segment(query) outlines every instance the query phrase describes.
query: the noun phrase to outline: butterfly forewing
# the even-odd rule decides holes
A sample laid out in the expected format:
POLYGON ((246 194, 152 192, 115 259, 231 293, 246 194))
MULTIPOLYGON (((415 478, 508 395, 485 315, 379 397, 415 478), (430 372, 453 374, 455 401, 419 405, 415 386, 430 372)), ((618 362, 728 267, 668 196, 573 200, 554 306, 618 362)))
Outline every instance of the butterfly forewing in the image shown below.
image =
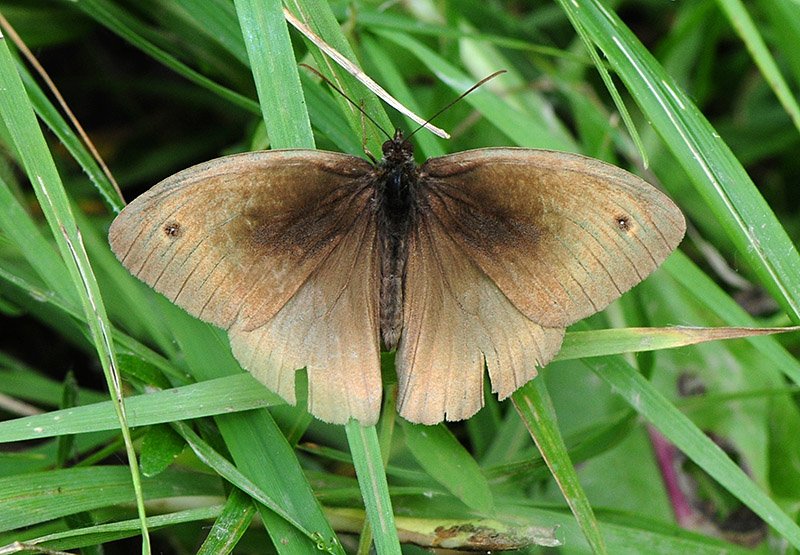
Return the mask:
POLYGON ((544 150, 499 148, 468 151, 429 160, 421 168, 428 204, 445 231, 459 246, 527 317, 543 326, 564 327, 600 310, 643 279, 667 258, 683 237, 685 224, 682 214, 670 199, 642 180, 625 171, 605 163, 578 155, 544 150))
POLYGON ((246 368, 289 401, 294 402, 294 371, 309 365, 309 392, 313 413, 323 420, 345 422, 350 416, 376 421, 380 399, 380 375, 378 347, 375 223, 370 204, 372 190, 363 178, 373 167, 364 159, 321 151, 287 150, 243 154, 221 158, 177 173, 136 199, 117 216, 109 232, 110 246, 122 263, 134 274, 193 315, 229 330, 235 353, 246 368))

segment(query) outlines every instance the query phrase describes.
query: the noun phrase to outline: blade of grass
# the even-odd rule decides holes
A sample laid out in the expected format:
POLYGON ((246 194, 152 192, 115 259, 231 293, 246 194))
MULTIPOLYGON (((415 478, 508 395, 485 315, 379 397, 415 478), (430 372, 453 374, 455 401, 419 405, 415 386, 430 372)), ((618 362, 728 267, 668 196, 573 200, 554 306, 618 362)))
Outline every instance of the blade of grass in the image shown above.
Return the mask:
MULTIPOLYGON (((248 374, 240 374, 219 378, 169 390, 128 397, 125 402, 128 415, 128 426, 135 427, 197 418, 267 407, 285 402, 258 383, 248 374)), ((46 438, 66 434, 88 433, 119 428, 111 401, 99 403, 55 411, 8 421, 0 422, 0 443, 46 438)))
POLYGON ((136 494, 137 506, 142 528, 142 552, 150 554, 150 546, 138 467, 126 420, 123 398, 115 353, 111 336, 111 330, 97 283, 82 242, 71 207, 26 93, 5 40, 0 41, 0 116, 5 121, 54 237, 62 258, 68 269, 71 283, 76 290, 113 400, 124 439, 130 474, 136 494))
POLYGON ((205 540, 198 550, 196 555, 214 555, 231 553, 241 537, 247 529, 256 512, 250 498, 239 489, 234 488, 229 495, 222 513, 215 521, 205 540))
MULTIPOLYGON (((283 510, 275 500, 257 485, 240 472, 228 461, 217 453, 195 433, 191 429, 188 425, 179 422, 175 427, 201 460, 217 471, 223 477, 266 507, 273 514, 284 520, 296 530, 308 538, 317 549, 326 551, 334 554, 333 546, 338 545, 338 540, 332 538, 330 547, 326 544, 321 532, 311 532, 303 526, 300 522, 283 510)), ((302 552, 308 547, 298 546, 289 546, 288 549, 292 552, 302 552)))
POLYGON ((495 511, 494 501, 487 481, 474 459, 443 424, 434 426, 416 425, 401 419, 401 424, 406 440, 406 445, 424 470, 467 506, 485 515, 493 515, 495 511))
POLYGON ((754 328, 720 327, 707 328, 680 326, 673 326, 665 328, 638 328, 606 329, 586 331, 571 331, 566 334, 563 346, 554 360, 567 360, 584 357, 648 351, 692 345, 706 342, 730 339, 747 338, 772 334, 798 331, 799 327, 777 328, 754 328))
POLYGON ((793 93, 784 79, 777 64, 763 40, 755 24, 749 15, 743 3, 739 0, 717 0, 717 4, 727 16, 731 24, 744 42, 752 57, 782 105, 792 120, 796 128, 800 131, 800 107, 794 97, 793 93))
MULTIPOLYGON (((137 535, 140 529, 140 521, 132 519, 93 525, 89 527, 72 529, 59 532, 51 533, 28 540, 21 540, 22 545, 34 550, 38 549, 62 550, 77 549, 107 543, 137 535)), ((148 517, 147 522, 151 530, 183 523, 202 522, 219 516, 222 510, 221 506, 214 505, 206 507, 194 508, 167 514, 148 517)), ((0 547, 0 554, 6 555, 19 552, 15 544, 11 544, 15 547, 0 547)), ((15 537, 19 538, 22 534, 16 533, 15 537)))
POLYGON ((579 480, 575 469, 556 423, 555 414, 544 381, 541 377, 531 381, 513 393, 512 400, 521 417, 560 488, 586 539, 594 553, 607 553, 608 551, 598 526, 597 520, 579 480))
MULTIPOLYGON (((71 468, 0 478, 0 498, 4 500, 2 513, 0 517, 0 531, 6 531, 43 522, 71 514, 78 511, 111 506, 122 503, 130 503, 136 499, 130 480, 130 472, 122 466, 94 466, 86 468, 71 468)), ((148 499, 155 499, 182 496, 223 494, 217 478, 206 474, 169 469, 156 477, 142 479, 143 495, 148 499)))
MULTIPOLYGON (((381 462, 384 469, 384 473, 388 475, 386 469, 389 460, 396 420, 395 417, 395 403, 396 395, 388 387, 385 393, 379 424, 379 443, 381 454, 381 462)), ((357 550, 357 555, 365 555, 369 554, 373 539, 372 531, 368 520, 364 519, 360 532, 359 542, 357 550)))
MULTIPOLYGON (((757 4, 767 15, 773 32, 772 39, 780 51, 791 53, 800 48, 800 3, 790 0, 762 0, 757 4)), ((796 56, 788 55, 782 60, 792 70, 795 84, 800 83, 800 59, 796 56)))
POLYGON ((234 0, 248 53, 270 142, 275 148, 315 148, 309 117, 304 107, 304 99, 296 62, 286 23, 284 19, 280 0, 234 0))
POLYGON ((380 555, 400 554, 401 552, 390 498, 377 434, 374 426, 364 427, 355 420, 350 420, 345 426, 349 445, 352 454, 358 480, 370 524, 377 552, 380 555))

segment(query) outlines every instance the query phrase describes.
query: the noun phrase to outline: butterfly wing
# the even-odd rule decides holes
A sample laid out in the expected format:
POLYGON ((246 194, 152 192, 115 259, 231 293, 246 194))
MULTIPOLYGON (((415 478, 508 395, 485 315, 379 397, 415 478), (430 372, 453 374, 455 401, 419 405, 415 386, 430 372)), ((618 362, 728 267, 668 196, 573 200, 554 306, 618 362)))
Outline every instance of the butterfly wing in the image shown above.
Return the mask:
POLYGON ((294 403, 294 371, 309 365, 309 396, 314 414, 326 421, 346 421, 350 415, 375 421, 380 400, 380 373, 377 334, 377 251, 375 247, 374 217, 370 205, 371 190, 365 177, 373 167, 365 160, 347 155, 305 150, 286 150, 242 154, 221 158, 184 170, 153 187, 123 210, 110 227, 109 240, 114 253, 131 272, 193 315, 228 330, 235 355, 254 376, 294 403), (361 384, 350 389, 328 388, 331 381, 361 384), (328 376, 318 372, 319 363, 327 360, 328 376), (334 392, 346 397, 335 401, 334 392))
POLYGON ((403 417, 413 422, 428 424, 468 418, 482 407, 484 360, 489 372, 493 390, 502 399, 537 375, 537 366, 543 366, 559 351, 565 329, 542 326, 528 318, 516 308, 492 281, 450 236, 449 231, 435 214, 423 212, 409 240, 404 309, 404 326, 396 358, 398 381, 398 410, 403 417))
POLYGON ((365 202, 363 209, 344 237, 273 318, 256 328, 234 325, 229 331, 233 352, 244 368, 251 372, 258 380, 293 404, 295 400, 294 374, 297 368, 307 367, 308 379, 308 407, 310 412, 322 420, 342 425, 354 417, 366 426, 376 424, 379 415, 382 389, 380 367, 378 299, 379 295, 377 245, 374 215, 365 202))
POLYGON ((565 327, 600 310, 638 283, 663 262, 679 243, 685 231, 685 221, 680 211, 668 197, 637 177, 612 165, 579 155, 545 150, 499 148, 468 151, 429 160, 421 167, 430 210, 465 254, 479 266, 521 312, 543 326, 565 327))
POLYGON ((549 362, 560 348, 565 326, 600 310, 654 270, 676 248, 686 228, 682 214, 668 198, 637 177, 608 164, 577 155, 541 150, 504 148, 469 151, 430 160, 421 166, 417 226, 409 241, 404 310, 404 328, 397 356, 399 413, 410 420, 428 424, 469 417, 481 407, 484 360, 494 389, 502 399, 536 375, 536 368, 549 362))

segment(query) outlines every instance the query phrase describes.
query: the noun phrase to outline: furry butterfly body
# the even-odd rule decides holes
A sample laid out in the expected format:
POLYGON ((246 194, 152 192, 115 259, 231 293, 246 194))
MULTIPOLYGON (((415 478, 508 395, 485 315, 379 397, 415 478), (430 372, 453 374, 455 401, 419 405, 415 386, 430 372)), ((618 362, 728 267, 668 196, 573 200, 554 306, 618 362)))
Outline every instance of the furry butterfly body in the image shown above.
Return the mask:
POLYGON ((113 252, 131 272, 195 316, 228 330, 233 352, 244 368, 290 403, 295 403, 295 371, 307 368, 310 412, 322 420, 341 424, 353 417, 368 425, 377 421, 381 400, 380 345, 397 350, 398 410, 408 420, 427 424, 470 417, 483 405, 483 372, 488 369, 493 390, 503 399, 534 376, 559 350, 566 326, 604 308, 654 270, 677 246, 686 230, 683 216, 671 200, 644 181, 614 166, 578 155, 545 150, 513 148, 478 149, 414 163, 412 146, 398 133, 383 145, 384 158, 376 164, 345 154, 308 150, 277 150, 228 156, 178 172, 133 201, 113 222, 108 236, 113 252))

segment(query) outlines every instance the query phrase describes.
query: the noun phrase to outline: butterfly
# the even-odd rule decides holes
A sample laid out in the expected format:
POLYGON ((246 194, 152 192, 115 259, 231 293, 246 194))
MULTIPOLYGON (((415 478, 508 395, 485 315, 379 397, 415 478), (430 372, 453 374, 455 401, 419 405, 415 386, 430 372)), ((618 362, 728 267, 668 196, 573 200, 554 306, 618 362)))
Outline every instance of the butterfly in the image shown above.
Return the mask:
POLYGON ((108 234, 112 250, 129 271, 189 313, 227 331, 234 356, 256 379, 292 404, 296 403, 295 372, 307 368, 309 412, 325 422, 344 423, 353 417, 366 426, 377 422, 382 398, 380 347, 395 353, 400 416, 424 425, 468 418, 483 406, 484 373, 488 370, 492 389, 502 400, 535 376, 559 351, 566 327, 604 308, 656 269, 679 244, 686 230, 682 213, 667 196, 632 174, 601 161, 565 152, 519 148, 484 148, 433 158, 419 165, 414 161, 412 145, 399 131, 384 143, 381 161, 316 150, 274 150, 226 156, 189 168, 169 177, 130 203, 115 219, 108 234))

